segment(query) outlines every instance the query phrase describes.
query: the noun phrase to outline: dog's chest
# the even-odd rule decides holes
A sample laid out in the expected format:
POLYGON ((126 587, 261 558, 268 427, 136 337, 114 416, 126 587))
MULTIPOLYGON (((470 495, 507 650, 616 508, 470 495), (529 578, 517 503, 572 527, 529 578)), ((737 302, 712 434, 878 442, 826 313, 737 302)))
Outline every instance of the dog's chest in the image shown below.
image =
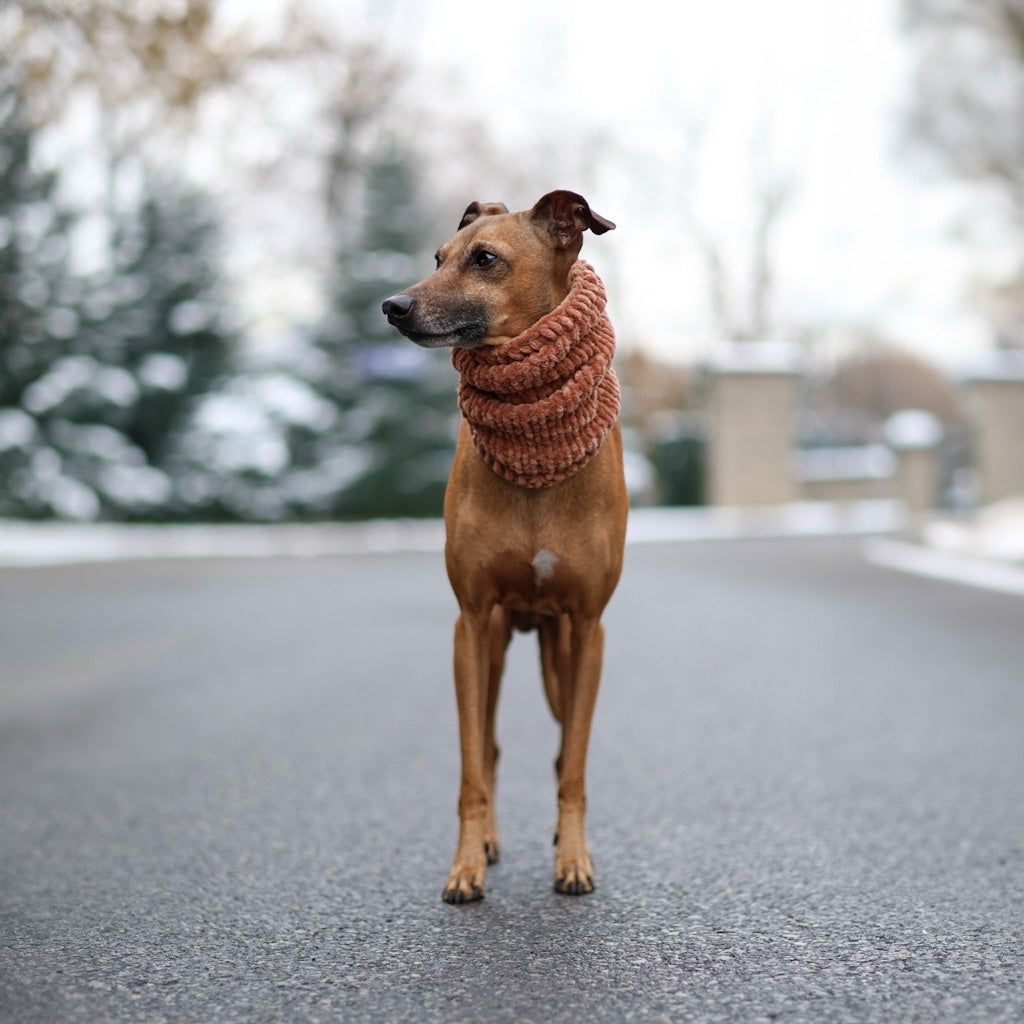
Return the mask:
POLYGON ((570 558, 549 545, 537 547, 531 555, 528 551, 504 551, 494 556, 486 570, 496 589, 497 602, 512 610, 543 615, 555 615, 571 611, 578 599, 580 587, 580 574, 570 558))

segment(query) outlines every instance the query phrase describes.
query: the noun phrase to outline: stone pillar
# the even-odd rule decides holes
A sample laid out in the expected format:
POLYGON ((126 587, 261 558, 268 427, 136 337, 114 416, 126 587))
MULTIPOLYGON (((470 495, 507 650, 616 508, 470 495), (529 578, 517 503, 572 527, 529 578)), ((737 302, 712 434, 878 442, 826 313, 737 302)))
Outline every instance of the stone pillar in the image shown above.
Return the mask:
POLYGON ((923 410, 905 409, 892 415, 885 424, 885 437, 897 456, 897 490, 911 516, 919 516, 936 507, 939 487, 939 446, 944 435, 942 424, 933 414, 923 410))
POLYGON ((971 432, 974 466, 977 478, 977 500, 979 504, 990 504, 1014 495, 1024 494, 1024 358, 1007 353, 998 355, 986 372, 972 376, 964 382, 965 404, 971 432))
POLYGON ((732 345, 711 365, 710 412, 707 493, 709 504, 737 506, 788 503, 799 498, 794 466, 795 412, 799 375, 793 353, 787 348, 763 342, 751 342, 732 345))

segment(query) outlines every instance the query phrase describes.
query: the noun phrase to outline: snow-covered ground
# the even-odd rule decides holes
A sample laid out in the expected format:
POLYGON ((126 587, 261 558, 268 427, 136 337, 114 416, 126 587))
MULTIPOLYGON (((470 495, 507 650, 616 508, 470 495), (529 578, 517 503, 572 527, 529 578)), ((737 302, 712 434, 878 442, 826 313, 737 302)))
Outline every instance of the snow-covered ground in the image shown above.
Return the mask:
POLYGON ((874 563, 905 572, 1024 596, 1024 495, 982 508, 971 518, 946 519, 936 518, 919 527, 919 543, 880 537, 867 541, 864 546, 864 556, 874 563))
MULTIPOLYGON (((936 519, 912 531, 901 502, 869 501, 850 503, 813 502, 761 508, 645 508, 632 511, 627 539, 630 544, 759 537, 856 535, 865 537, 864 554, 870 561, 894 569, 1024 595, 1024 497, 985 508, 969 519, 936 519)), ((0 520, 0 567, 25 567, 121 560, 212 558, 306 557, 363 553, 441 551, 444 528, 439 520, 386 520, 347 524, 231 525, 147 525, 81 524, 0 520)))
POLYGON ((937 520, 926 525, 923 530, 924 539, 930 546, 955 554, 963 554, 1024 564, 1024 495, 983 507, 970 521, 951 521, 937 520))
MULTIPOLYGON (((0 566, 32 566, 132 559, 233 557, 288 557, 406 551, 441 551, 444 528, 439 520, 381 520, 358 523, 259 525, 156 525, 84 524, 0 520, 0 566)), ((812 503, 760 508, 643 508, 631 512, 628 537, 631 543, 718 539, 747 536, 806 536, 840 534, 872 534, 899 529, 903 523, 903 508, 896 502, 870 501, 850 504, 812 503)))
POLYGON ((137 525, 94 523, 31 522, 0 520, 0 566, 37 566, 123 560, 218 558, 302 557, 400 551, 440 551, 443 539, 442 523, 433 520, 381 521, 345 524, 206 525, 137 525))

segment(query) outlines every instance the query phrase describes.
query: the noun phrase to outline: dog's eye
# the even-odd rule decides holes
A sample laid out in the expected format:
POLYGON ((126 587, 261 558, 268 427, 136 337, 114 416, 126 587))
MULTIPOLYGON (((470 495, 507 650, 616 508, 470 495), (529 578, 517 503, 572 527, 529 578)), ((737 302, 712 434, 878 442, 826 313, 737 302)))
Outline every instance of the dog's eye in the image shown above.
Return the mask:
POLYGON ((434 256, 435 262, 435 267, 440 268, 442 261, 440 251, 437 251, 434 256))
POLYGON ((490 251, 481 249, 475 252, 472 257, 472 262, 474 266, 481 268, 485 268, 490 266, 495 263, 498 259, 497 255, 490 251))

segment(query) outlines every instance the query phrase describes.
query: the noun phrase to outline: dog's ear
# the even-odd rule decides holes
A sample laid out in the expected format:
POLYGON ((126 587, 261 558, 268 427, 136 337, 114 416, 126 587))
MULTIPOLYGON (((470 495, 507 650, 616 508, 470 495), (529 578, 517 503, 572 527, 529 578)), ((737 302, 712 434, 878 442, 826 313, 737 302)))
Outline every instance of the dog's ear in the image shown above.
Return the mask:
POLYGON ((459 231, 482 216, 502 214, 509 212, 507 207, 501 203, 488 203, 482 204, 475 201, 466 208, 458 227, 459 231))
POLYGON ((547 194, 538 201, 531 212, 531 220, 550 233, 555 239, 560 248, 568 248, 581 239, 583 230, 589 229, 598 235, 615 228, 615 224, 592 211, 586 199, 574 192, 559 189, 547 194))

